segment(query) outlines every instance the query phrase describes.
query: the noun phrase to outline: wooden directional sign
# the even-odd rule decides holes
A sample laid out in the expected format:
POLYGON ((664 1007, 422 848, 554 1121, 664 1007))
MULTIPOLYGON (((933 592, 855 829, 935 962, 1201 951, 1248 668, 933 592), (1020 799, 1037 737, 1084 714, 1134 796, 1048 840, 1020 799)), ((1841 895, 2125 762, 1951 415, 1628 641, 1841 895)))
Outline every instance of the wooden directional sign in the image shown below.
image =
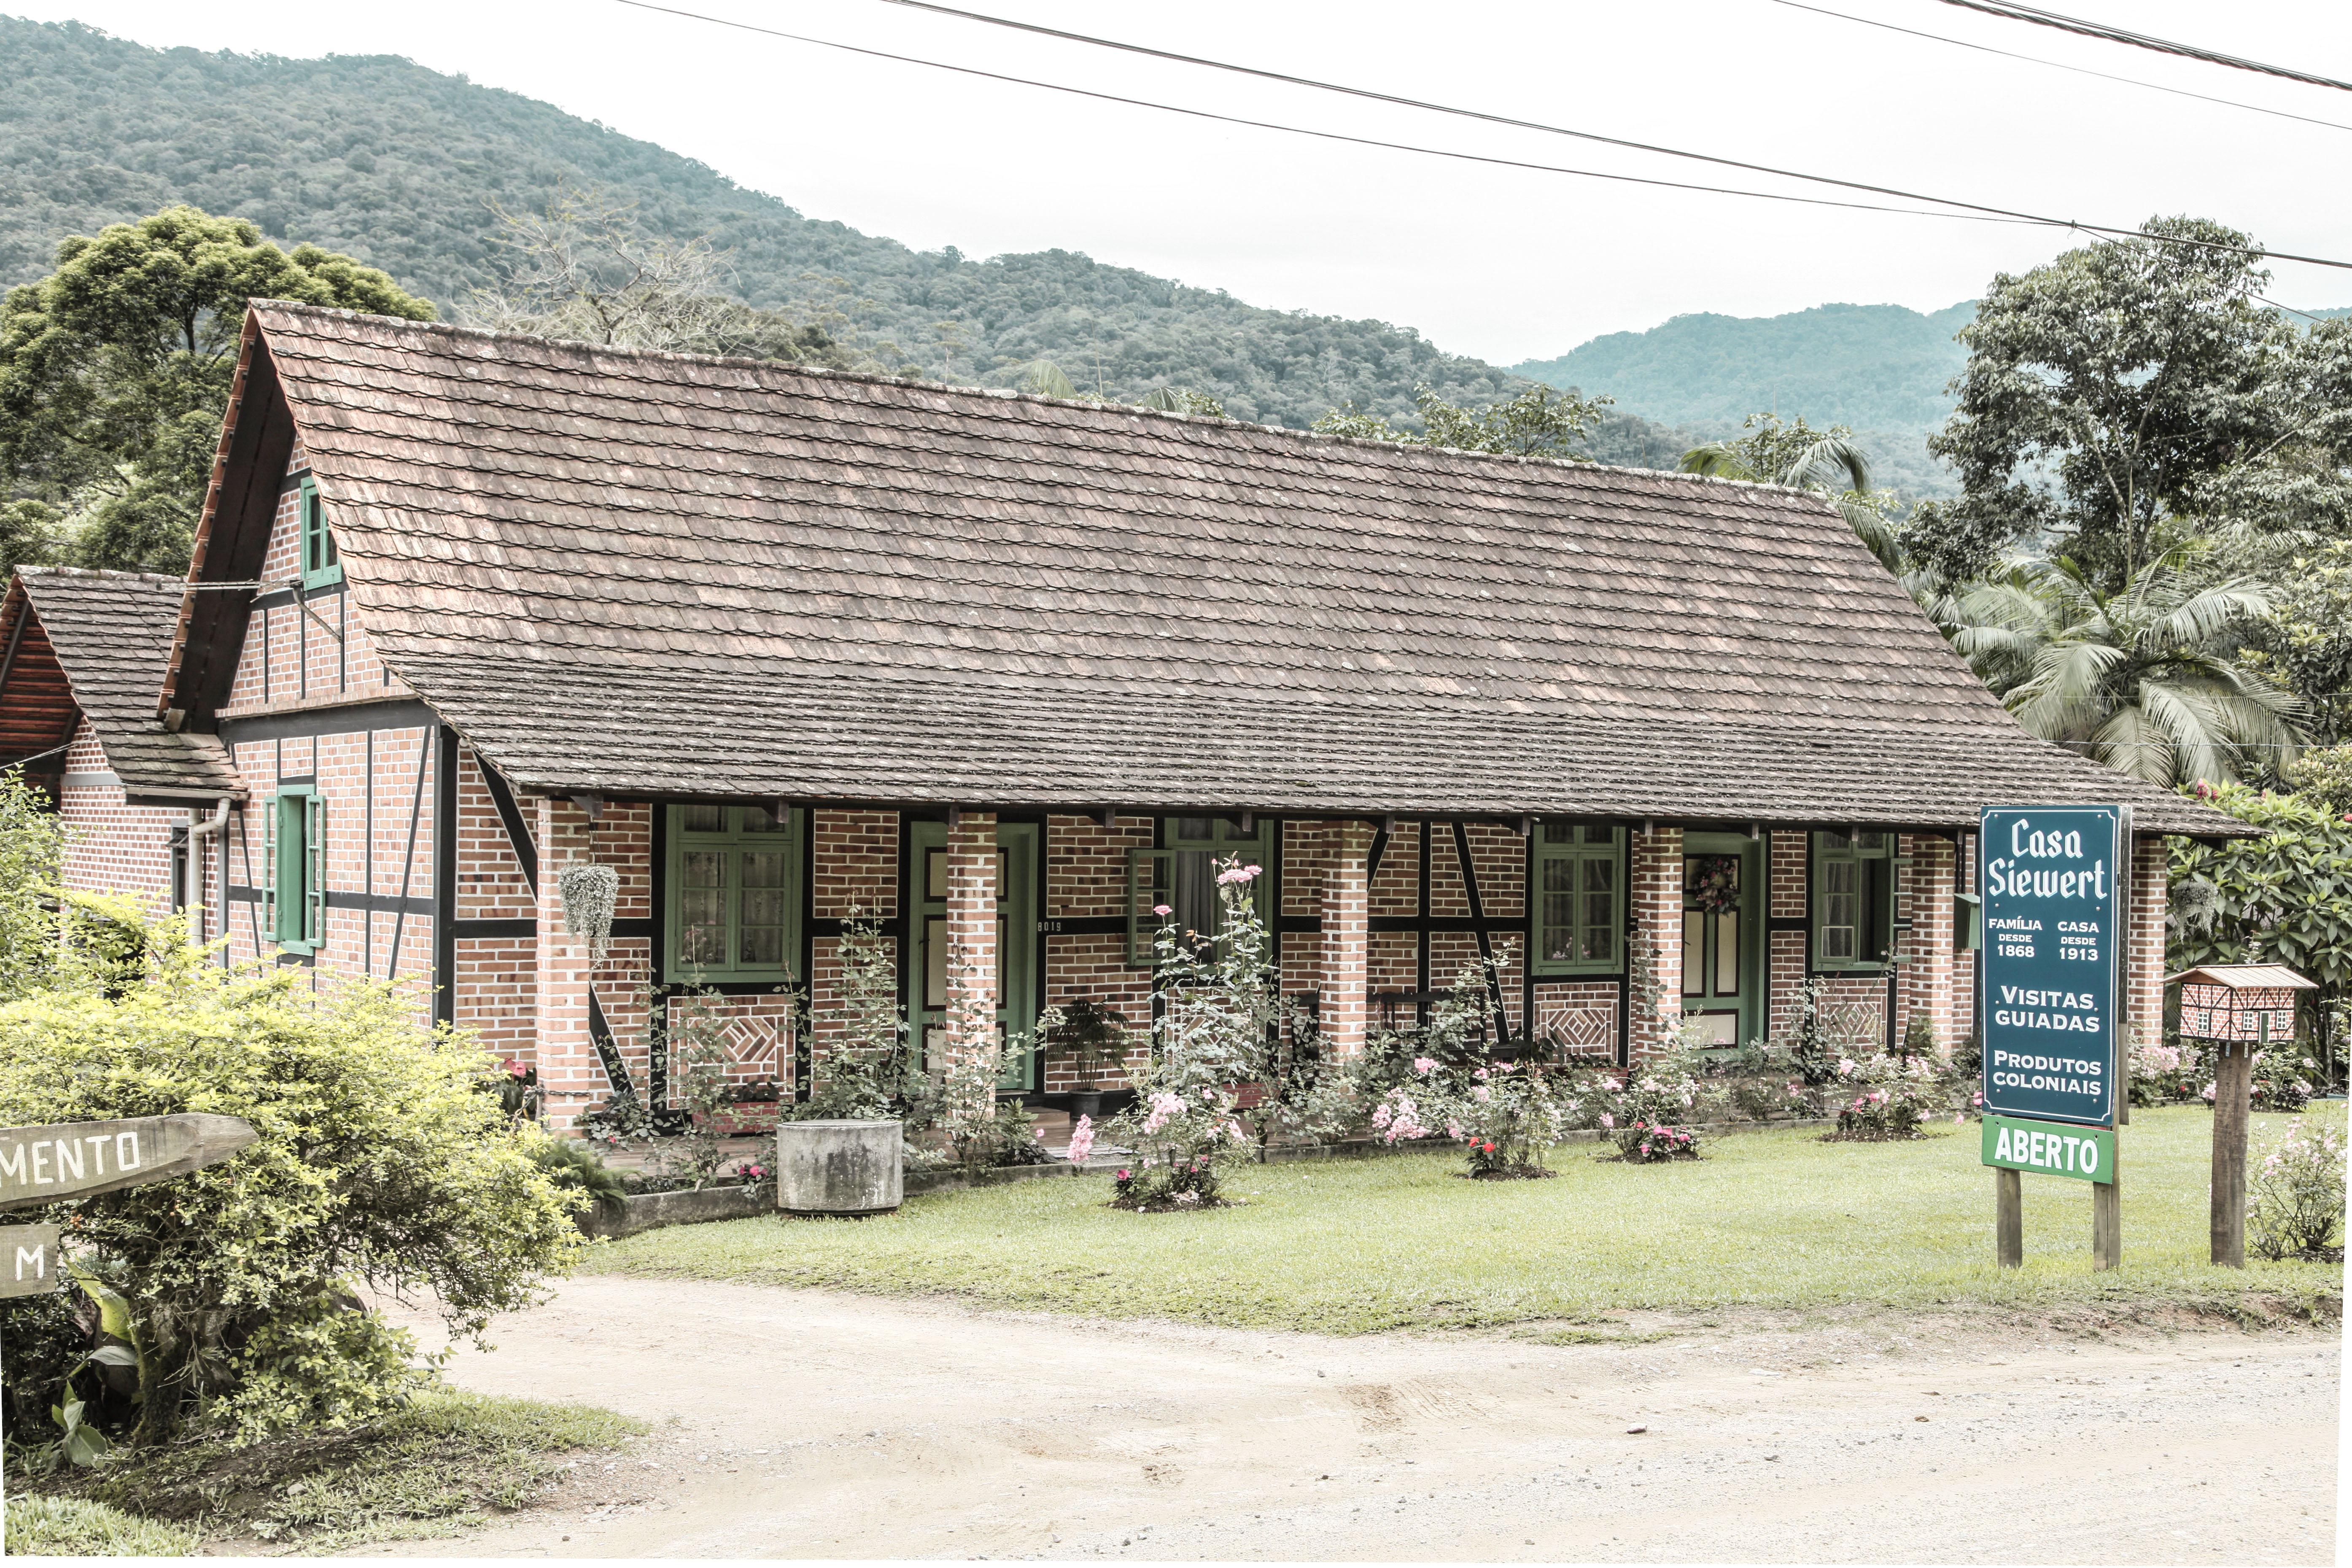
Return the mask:
MULTIPOLYGON (((161 1117, 0 1129, 0 1210, 30 1207, 84 1197, 184 1174, 229 1158, 258 1137, 246 1121, 224 1116, 189 1113, 161 1117)), ((0 1279, 6 1277, 5 1255, 0 1253, 0 1279)))
POLYGON ((60 1228, 55 1226, 0 1226, 0 1299, 53 1292, 61 1289, 62 1260, 59 1250, 60 1228))

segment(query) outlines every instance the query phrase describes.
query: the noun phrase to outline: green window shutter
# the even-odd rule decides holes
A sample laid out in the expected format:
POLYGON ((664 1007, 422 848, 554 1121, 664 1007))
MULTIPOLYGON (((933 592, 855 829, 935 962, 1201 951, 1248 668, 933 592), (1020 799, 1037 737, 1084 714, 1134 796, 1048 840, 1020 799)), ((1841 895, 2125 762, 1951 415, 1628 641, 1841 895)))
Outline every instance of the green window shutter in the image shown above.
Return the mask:
POLYGON ((306 475, 301 481, 299 502, 299 560, 301 585, 310 588, 332 585, 342 579, 339 551, 324 516, 322 502, 313 479, 306 475))
POLYGON ((324 945, 325 922, 325 857, 324 823, 326 805, 324 798, 314 794, 304 799, 305 893, 300 940, 316 951, 324 945))
POLYGON ((1533 973, 1549 975, 1616 973, 1622 971, 1626 905, 1625 830, 1598 824, 1550 821, 1539 825, 1534 847, 1529 898, 1534 949, 1533 973))
POLYGON ((1155 907, 1169 903, 1172 895, 1172 864, 1176 851, 1137 847, 1129 850, 1128 891, 1128 963, 1144 967, 1156 963, 1156 938, 1163 919, 1153 912, 1155 907))
POLYGON ((1967 892, 1954 894, 1953 926, 1953 943, 1955 952, 1972 952, 1979 950, 1982 944, 1981 903, 1978 895, 1967 892))
POLYGON ((262 929, 267 934, 264 940, 275 942, 278 936, 277 917, 277 824, 279 809, 279 797, 273 794, 264 797, 261 803, 261 814, 265 837, 263 873, 261 878, 262 929))

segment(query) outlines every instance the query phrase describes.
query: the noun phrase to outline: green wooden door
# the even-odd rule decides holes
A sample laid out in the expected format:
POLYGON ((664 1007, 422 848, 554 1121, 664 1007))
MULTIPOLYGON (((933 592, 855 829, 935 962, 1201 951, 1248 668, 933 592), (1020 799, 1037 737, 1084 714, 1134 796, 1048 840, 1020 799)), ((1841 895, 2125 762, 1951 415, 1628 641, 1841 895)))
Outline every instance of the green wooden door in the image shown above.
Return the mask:
POLYGON ((1683 947, 1681 978, 1682 1003, 1685 1016, 1695 1016, 1711 1044, 1728 1047, 1761 1037, 1765 975, 1760 842, 1737 834, 1688 833, 1685 837, 1683 947))
MULTIPOLYGON (((1035 888, 1039 828, 1034 823, 999 824, 997 1020, 1004 1033, 1026 1037, 1034 1032, 1035 1018, 1035 888)), ((913 984, 909 986, 910 1021, 928 1064, 943 1049, 948 984, 946 826, 922 821, 910 827, 913 984)), ((1003 1092, 1020 1092, 1036 1089, 1037 1054, 1033 1048, 1009 1059, 998 1087, 1003 1092)))

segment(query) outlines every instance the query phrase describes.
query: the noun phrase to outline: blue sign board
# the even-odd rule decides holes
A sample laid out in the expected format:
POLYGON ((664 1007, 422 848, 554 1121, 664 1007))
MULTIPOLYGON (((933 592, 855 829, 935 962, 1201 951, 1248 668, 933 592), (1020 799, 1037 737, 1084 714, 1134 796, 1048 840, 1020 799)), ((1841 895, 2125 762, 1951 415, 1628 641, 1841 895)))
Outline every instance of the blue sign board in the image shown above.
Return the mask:
POLYGON ((2126 806, 1986 808, 1981 812, 1979 856, 1983 940, 1979 964, 1978 1011, 1983 1047, 1982 1092, 1986 1112, 2087 1126, 2114 1127, 2117 1110, 2121 990, 2129 885, 2131 813, 2126 806))

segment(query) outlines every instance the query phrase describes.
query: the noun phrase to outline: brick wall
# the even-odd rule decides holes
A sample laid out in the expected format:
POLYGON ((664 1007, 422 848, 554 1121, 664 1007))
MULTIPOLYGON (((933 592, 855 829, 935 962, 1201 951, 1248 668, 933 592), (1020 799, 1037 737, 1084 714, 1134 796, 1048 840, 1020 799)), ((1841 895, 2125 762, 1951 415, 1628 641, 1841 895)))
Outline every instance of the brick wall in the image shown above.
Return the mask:
POLYGON ((1938 1048, 1948 1052, 1956 1042, 1953 1027, 1953 910, 1955 852, 1950 840, 1926 835, 1904 836, 1900 851, 1910 858, 1899 893, 1897 918, 1910 923, 1901 943, 1898 1000, 1895 1023, 1897 1040, 1906 1038, 1913 1017, 1925 1016, 1935 1030, 1938 1048))
POLYGON ((2168 895, 2168 859, 2164 838, 2142 836, 2133 845, 2129 909, 2129 942, 2126 952, 2124 1030, 2120 1043, 2127 1047, 2137 1030, 2152 1043, 2162 1039, 2166 958, 2166 921, 2168 895))
MULTIPOLYGON (((352 622, 345 592, 332 586, 309 592, 299 602, 265 606, 252 614, 227 700, 227 710, 347 699, 385 690, 392 679, 364 632, 352 622)), ((299 489, 287 488, 280 495, 259 579, 278 584, 300 576, 299 489)), ((297 447, 286 474, 289 481, 307 470, 307 454, 297 447)), ((333 497, 326 496, 323 504, 331 531, 334 513, 333 497)))
POLYGON ((231 747, 232 759, 251 796, 231 814, 224 837, 229 884, 225 907, 232 958, 242 962, 278 953, 261 921, 260 884, 267 864, 264 814, 280 780, 314 778, 323 805, 324 886, 331 898, 321 945, 308 962, 314 972, 404 981, 413 986, 419 1019, 430 1018, 435 921, 426 908, 435 895, 436 811, 433 751, 437 743, 430 728, 412 727, 246 742, 231 747), (352 894, 410 901, 409 907, 367 910, 332 903, 333 896, 352 894))
POLYGON ((1647 833, 1637 830, 1631 834, 1629 891, 1635 942, 1648 941, 1660 994, 1654 1009, 1644 1007, 1637 993, 1629 1018, 1627 1049, 1636 1058, 1667 1049, 1680 1020, 1680 984, 1684 894, 1683 835, 1680 826, 1661 826, 1647 833))
POLYGON ((1317 974, 1321 1037, 1328 1052, 1342 1057, 1362 1053, 1369 1022, 1366 866, 1375 826, 1368 822, 1351 819, 1324 825, 1330 851, 1321 868, 1321 954, 1317 974))
MULTIPOLYGON (((1118 1013, 1129 1024, 1128 1062, 1131 1065, 1149 1058, 1152 972, 1150 964, 1130 965, 1124 929, 1113 933, 1055 933, 1052 928, 1058 920, 1126 919, 1129 849, 1151 847, 1154 832, 1152 818, 1123 816, 1109 829, 1091 816, 1049 816, 1045 833, 1045 880, 1044 912, 1047 1005, 1064 1005, 1083 997, 1118 1013)), ((1065 1092, 1076 1087, 1069 1064, 1055 1053, 1048 1055, 1042 1086, 1049 1092, 1065 1092)), ((1098 1076, 1098 1088, 1122 1088, 1129 1079, 1125 1069, 1116 1069, 1098 1076)))
POLYGON ((57 816, 67 836, 62 868, 63 886, 75 890, 131 897, 152 913, 168 912, 172 888, 171 835, 193 820, 187 810, 130 805, 89 723, 81 721, 66 752, 57 816))
POLYGON ((1554 1041, 1564 1056, 1616 1058, 1620 1028, 1619 1015, 1623 982, 1610 980, 1538 981, 1534 987, 1534 1018, 1537 1033, 1554 1041))

